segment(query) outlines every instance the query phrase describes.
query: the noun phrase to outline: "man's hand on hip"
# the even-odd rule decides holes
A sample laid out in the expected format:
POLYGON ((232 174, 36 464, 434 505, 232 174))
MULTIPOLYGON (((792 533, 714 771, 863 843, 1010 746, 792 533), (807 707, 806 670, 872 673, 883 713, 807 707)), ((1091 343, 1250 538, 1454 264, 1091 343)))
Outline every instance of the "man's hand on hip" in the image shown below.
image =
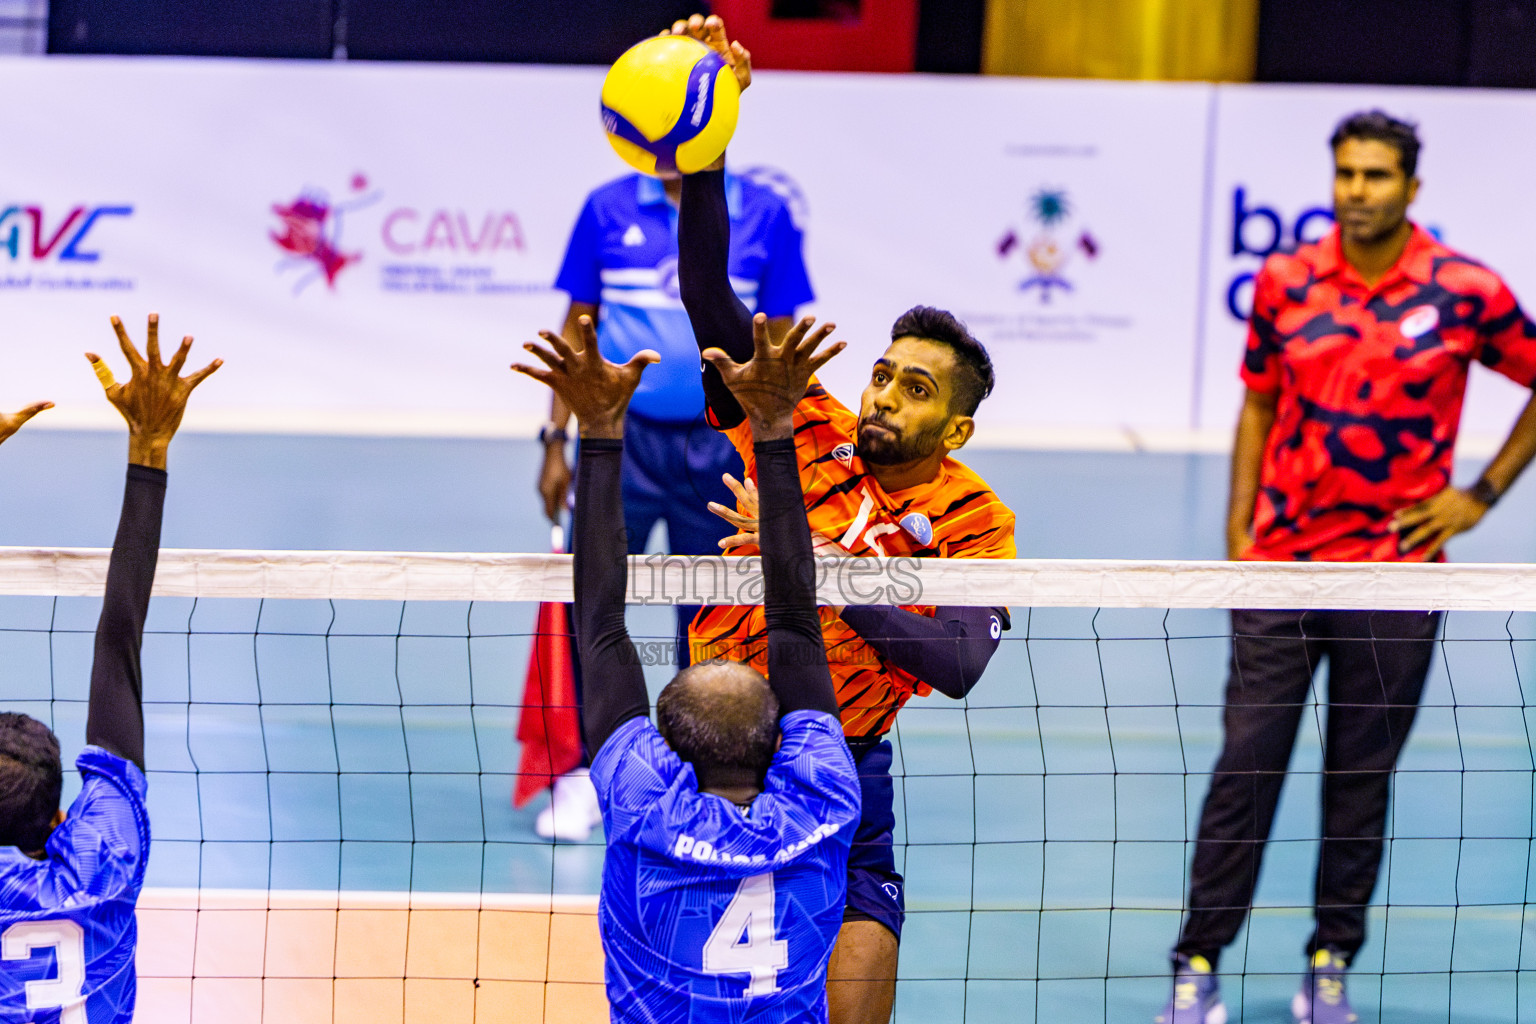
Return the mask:
POLYGON ((1476 526, 1489 507, 1464 490, 1448 486, 1433 496, 1395 514, 1392 520, 1392 527, 1399 535, 1399 553, 1407 553, 1429 543, 1422 556, 1424 560, 1433 559, 1450 538, 1476 526))

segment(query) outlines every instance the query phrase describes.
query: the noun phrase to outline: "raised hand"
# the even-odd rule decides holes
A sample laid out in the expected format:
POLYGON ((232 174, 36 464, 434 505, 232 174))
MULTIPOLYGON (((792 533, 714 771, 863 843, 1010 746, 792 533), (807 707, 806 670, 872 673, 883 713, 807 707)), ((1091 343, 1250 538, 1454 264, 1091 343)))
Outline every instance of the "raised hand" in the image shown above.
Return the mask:
POLYGON ((53 402, 45 401, 32 404, 14 413, 8 413, 0 412, 0 444, 18 431, 21 426, 38 413, 53 407, 53 402))
POLYGON ((591 317, 583 315, 577 319, 583 346, 575 349, 560 335, 550 331, 539 332, 549 349, 530 342, 523 347, 545 364, 545 369, 517 362, 512 369, 542 382, 558 393, 577 418, 581 437, 622 438, 625 411, 647 365, 661 361, 655 350, 642 350, 622 366, 609 362, 599 352, 595 329, 591 317))
POLYGON ((728 41, 723 19, 716 15, 705 16, 695 14, 686 19, 679 19, 669 29, 661 31, 660 35, 687 35, 704 43, 717 53, 732 69, 741 91, 745 91, 751 84, 751 59, 749 51, 738 41, 728 41))
POLYGON ((737 364, 720 348, 706 349, 701 356, 716 367, 725 383, 749 417, 755 441, 789 438, 793 433, 792 412, 805 393, 811 378, 821 367, 845 348, 847 343, 838 341, 822 352, 816 350, 835 328, 835 324, 826 323, 812 331, 816 319, 807 316, 791 327, 782 340, 775 342, 770 336, 765 315, 759 312, 753 319, 754 355, 747 363, 737 364))
POLYGON ((95 352, 85 353, 104 389, 109 402, 118 410, 128 424, 130 437, 129 462, 161 469, 166 468, 168 447, 180 424, 191 392, 223 364, 220 358, 186 377, 180 376, 193 342, 192 336, 185 336, 169 364, 162 364, 158 338, 159 314, 150 313, 148 320, 145 354, 141 356, 118 317, 112 316, 111 322, 131 371, 130 381, 117 384, 109 367, 95 352))

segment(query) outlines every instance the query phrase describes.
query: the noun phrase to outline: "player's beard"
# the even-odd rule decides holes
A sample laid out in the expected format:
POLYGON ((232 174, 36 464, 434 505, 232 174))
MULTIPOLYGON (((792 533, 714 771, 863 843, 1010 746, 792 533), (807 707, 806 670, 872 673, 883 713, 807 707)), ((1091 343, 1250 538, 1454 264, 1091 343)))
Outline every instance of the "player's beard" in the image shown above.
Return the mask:
POLYGON ((928 457, 939 447, 945 424, 941 422, 929 429, 910 436, 904 435, 893 426, 876 417, 869 421, 861 421, 857 431, 856 451, 865 463, 878 466, 902 465, 928 457), (868 429, 871 421, 884 429, 874 432, 868 429))

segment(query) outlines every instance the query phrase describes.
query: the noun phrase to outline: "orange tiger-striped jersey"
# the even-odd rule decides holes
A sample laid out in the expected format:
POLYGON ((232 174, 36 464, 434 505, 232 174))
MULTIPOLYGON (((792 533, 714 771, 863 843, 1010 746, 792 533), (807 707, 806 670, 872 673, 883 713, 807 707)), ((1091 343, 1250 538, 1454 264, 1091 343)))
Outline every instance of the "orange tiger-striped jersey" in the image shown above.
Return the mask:
MULTIPOLYGON (((935 479, 888 495, 865 469, 855 449, 858 415, 835 399, 815 380, 795 412, 795 444, 810 529, 837 541, 854 555, 968 558, 1015 558, 1014 515, 975 472, 953 458, 945 458, 935 479)), ((927 694, 929 686, 889 662, 842 621, 830 607, 818 609, 846 736, 873 737, 888 732, 899 709, 911 696, 927 694)), ((690 627, 690 650, 694 663, 718 657, 747 662, 767 673, 767 624, 762 606, 713 606, 702 609, 690 627)), ((725 432, 743 457, 748 475, 756 477, 751 427, 745 422, 725 432)), ((918 595, 893 575, 891 581, 851 584, 862 593, 883 585, 893 604, 918 595)), ((933 616, 934 606, 901 605, 908 610, 933 616)), ((731 553, 753 553, 748 547, 731 553)))

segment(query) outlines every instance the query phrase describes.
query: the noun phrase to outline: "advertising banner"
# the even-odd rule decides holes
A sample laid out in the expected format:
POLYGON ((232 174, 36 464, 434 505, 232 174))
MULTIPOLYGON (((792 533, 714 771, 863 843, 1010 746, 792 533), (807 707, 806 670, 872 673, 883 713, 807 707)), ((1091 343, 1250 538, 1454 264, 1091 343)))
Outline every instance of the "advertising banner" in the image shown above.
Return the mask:
MULTIPOLYGON (((505 370, 538 328, 560 326, 567 297, 550 289, 571 227, 589 189, 626 172, 598 128, 599 69, 63 59, 0 63, 0 89, 31 100, 0 109, 7 154, 0 220, 0 302, 11 361, 0 402, 53 398, 55 423, 109 421, 79 351, 112 348, 106 317, 119 312, 138 335, 147 311, 161 311, 167 337, 196 334, 199 358, 224 357, 229 366, 199 399, 194 424, 237 429, 471 433, 532 431, 547 407, 547 392, 505 370)), ((955 309, 993 349, 999 392, 982 410, 983 435, 997 440, 1054 428, 1184 427, 1192 398, 1200 184, 1209 90, 1185 87, 764 73, 748 96, 731 163, 788 196, 804 230, 818 313, 836 319, 854 347, 826 373, 833 391, 853 403, 898 314, 918 302, 955 309)))
MULTIPOLYGON (((52 398, 52 425, 113 423, 80 352, 114 349, 106 317, 117 312, 140 337, 146 312, 160 311, 170 344, 187 332, 200 338, 196 358, 229 362, 193 408, 191 427, 267 431, 529 435, 547 413, 548 392, 506 370, 539 328, 559 328, 568 298, 551 288, 572 226, 589 190, 627 172, 599 130, 600 68, 56 58, 0 62, 0 90, 27 100, 0 106, 6 172, 0 180, 0 332, 8 361, 0 407, 52 398)), ((918 303, 953 309, 992 350, 999 385, 980 413, 977 444, 1225 448, 1242 391, 1236 375, 1254 274, 1268 252, 1318 237, 1332 223, 1328 134, 1346 112, 1378 105, 1424 126, 1418 221, 1505 275, 1517 293, 1536 304, 1536 209, 1521 189, 1536 137, 1536 99, 1514 92, 1102 82, 764 72, 746 97, 730 163, 785 196, 803 230, 816 301, 807 311, 836 321, 851 346, 823 375, 831 390, 852 405, 898 314, 918 303)), ((1467 406, 1466 435, 1502 435, 1526 393, 1478 369, 1467 406)))

